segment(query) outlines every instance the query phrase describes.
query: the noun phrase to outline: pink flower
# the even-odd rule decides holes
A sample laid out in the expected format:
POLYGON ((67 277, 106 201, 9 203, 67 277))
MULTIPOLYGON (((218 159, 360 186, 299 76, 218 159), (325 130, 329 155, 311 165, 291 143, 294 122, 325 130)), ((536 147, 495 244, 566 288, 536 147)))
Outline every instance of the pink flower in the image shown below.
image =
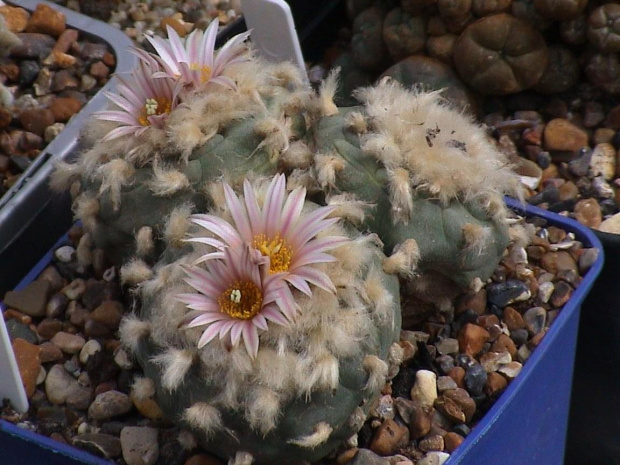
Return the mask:
POLYGON ((258 330, 268 330, 267 321, 286 326, 297 312, 297 305, 282 291, 287 287, 277 274, 269 274, 263 265, 256 264, 247 246, 233 252, 229 249, 223 250, 223 258, 206 262, 205 270, 196 265, 184 269, 187 275, 185 281, 197 292, 180 294, 176 298, 186 304, 190 310, 183 325, 188 328, 206 326, 197 346, 201 348, 217 336, 221 339, 228 338, 230 346, 236 346, 242 338, 248 353, 253 359, 257 355, 259 344, 258 330))
POLYGON ((320 207, 306 214, 302 214, 306 193, 304 188, 296 188, 287 196, 285 192, 285 175, 279 174, 274 177, 268 188, 262 208, 259 206, 253 186, 246 180, 244 184, 244 199, 240 200, 229 185, 224 184, 226 203, 232 217, 234 225, 214 215, 197 214, 190 217, 192 222, 208 230, 220 238, 196 237, 187 240, 213 246, 217 251, 201 256, 201 261, 222 257, 227 248, 235 249, 247 245, 253 249, 255 257, 269 263, 269 273, 282 274, 282 278, 305 294, 312 295, 309 283, 328 291, 335 292, 335 287, 327 274, 315 267, 315 264, 335 261, 334 257, 324 252, 339 246, 350 239, 346 237, 336 236, 315 237, 322 231, 337 222, 338 218, 325 219, 335 209, 331 207, 320 207))
POLYGON ((155 49, 160 59, 166 74, 175 78, 179 78, 183 83, 196 89, 210 81, 233 89, 237 89, 234 81, 228 77, 222 75, 228 65, 247 60, 244 56, 246 48, 243 42, 249 37, 250 31, 234 36, 216 53, 214 51, 219 21, 214 19, 204 33, 200 29, 196 29, 189 35, 184 43, 174 29, 169 26, 167 27, 168 39, 146 37, 155 49))
POLYGON ((155 78, 154 74, 161 70, 157 61, 144 52, 135 51, 140 58, 138 65, 131 73, 129 81, 119 78, 121 82, 117 88, 117 93, 105 92, 106 97, 119 108, 117 109, 101 111, 94 114, 97 119, 120 123, 120 125, 108 133, 102 140, 110 140, 126 135, 131 135, 138 137, 150 127, 162 129, 169 114, 178 104, 178 92, 181 87, 169 78, 155 78))

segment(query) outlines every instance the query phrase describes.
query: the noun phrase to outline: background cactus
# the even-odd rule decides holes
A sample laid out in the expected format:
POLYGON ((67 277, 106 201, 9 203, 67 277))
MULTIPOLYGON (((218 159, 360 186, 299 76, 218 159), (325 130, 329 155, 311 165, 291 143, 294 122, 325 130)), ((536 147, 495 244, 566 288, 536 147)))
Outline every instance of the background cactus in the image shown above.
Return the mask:
MULTIPOLYGON (((319 233, 319 237, 334 235, 352 237, 330 252, 337 260, 321 267, 334 284, 336 293, 313 287, 311 297, 294 290, 300 310, 289 327, 270 324, 268 330, 260 331, 260 345, 255 358, 250 357, 242 345, 230 347, 222 339, 216 338, 200 349, 196 349, 201 332, 195 328, 178 330, 187 312, 186 306, 176 298, 180 293, 193 290, 184 281, 183 267, 190 266, 208 247, 195 243, 183 251, 173 246, 153 270, 154 278, 142 282, 139 287, 141 308, 135 317, 126 318, 121 328, 122 341, 131 348, 148 378, 154 381, 159 405, 167 416, 192 431, 200 444, 208 450, 237 463, 269 464, 273 463, 296 464, 304 460, 318 460, 350 437, 362 426, 374 399, 387 380, 397 373, 402 351, 398 344, 401 318, 398 279, 381 271, 382 254, 373 235, 362 235, 337 223, 319 233)), ((229 214, 225 205, 215 205, 224 217, 229 214)), ((188 226, 191 236, 197 231, 188 226)))

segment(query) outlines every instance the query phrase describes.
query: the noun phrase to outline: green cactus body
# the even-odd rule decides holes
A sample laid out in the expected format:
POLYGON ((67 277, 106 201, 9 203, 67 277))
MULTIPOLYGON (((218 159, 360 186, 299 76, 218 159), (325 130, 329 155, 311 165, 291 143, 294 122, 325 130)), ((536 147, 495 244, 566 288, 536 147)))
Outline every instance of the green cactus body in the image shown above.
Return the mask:
POLYGON ((383 256, 371 236, 365 237, 336 225, 335 232, 355 236, 350 242, 331 252, 338 261, 324 268, 336 286, 336 296, 317 288, 311 297, 295 294, 301 307, 300 315, 291 328, 271 327, 263 334, 256 359, 250 360, 241 347, 225 348, 218 339, 201 349, 195 349, 196 330, 178 330, 179 322, 187 310, 173 296, 185 287, 179 269, 196 260, 196 251, 184 255, 176 249, 171 255, 181 257, 170 263, 156 265, 155 277, 140 286, 141 308, 137 319, 126 319, 121 330, 123 342, 132 349, 146 376, 155 382, 158 404, 168 417, 191 431, 201 446, 222 457, 234 459, 241 452, 252 457, 252 464, 293 464, 321 459, 358 431, 385 382, 397 372, 402 349, 398 346, 401 316, 398 279, 381 271, 383 256), (171 385, 168 373, 175 372, 173 358, 180 352, 186 353, 192 364, 171 385), (264 408, 274 398, 279 400, 277 410, 264 408), (145 324, 149 327, 148 333, 132 329, 145 324), (336 380, 326 374, 334 369, 337 362, 336 380), (209 421, 204 418, 204 412, 209 412, 209 421))
POLYGON ((413 219, 406 224, 402 222, 393 223, 389 213, 393 207, 388 189, 388 176, 385 168, 376 157, 364 152, 360 147, 360 138, 348 125, 351 113, 363 111, 362 106, 343 109, 336 115, 324 118, 316 125, 314 137, 318 151, 323 153, 334 152, 346 160, 345 168, 336 175, 336 186, 340 191, 354 193, 356 197, 375 206, 364 223, 364 227, 380 236, 388 253, 396 246, 411 238, 416 240, 419 251, 418 271, 433 270, 448 276, 461 287, 468 287, 475 277, 485 280, 491 275, 509 242, 508 228, 504 222, 495 220, 476 203, 452 199, 445 205, 437 199, 432 199, 424 192, 413 193, 413 219), (463 236, 464 225, 471 225, 491 231, 488 241, 482 249, 468 247, 463 236))

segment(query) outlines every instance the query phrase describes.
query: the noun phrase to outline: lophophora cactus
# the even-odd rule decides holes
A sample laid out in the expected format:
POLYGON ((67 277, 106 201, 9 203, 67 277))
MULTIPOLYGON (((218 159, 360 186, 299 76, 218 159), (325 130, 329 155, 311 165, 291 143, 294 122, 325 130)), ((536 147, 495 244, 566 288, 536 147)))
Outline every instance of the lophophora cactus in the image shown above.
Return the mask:
POLYGON ((441 277, 460 288, 476 288, 491 275, 509 242, 502 192, 518 194, 518 179, 480 126, 449 105, 439 94, 407 89, 388 78, 376 86, 358 91, 359 107, 339 108, 333 103, 338 73, 331 74, 316 92, 305 85, 292 64, 269 64, 244 53, 243 36, 233 39, 215 56, 213 50, 217 22, 205 32, 194 32, 184 43, 169 29, 171 43, 154 38, 157 57, 138 51, 141 65, 110 99, 116 106, 99 114, 86 135, 97 142, 73 164, 59 163, 53 181, 56 188, 71 188, 76 215, 92 238, 120 266, 123 283, 135 287, 140 303, 135 316, 124 319, 121 337, 140 362, 157 393, 158 402, 167 415, 193 431, 203 446, 238 463, 295 463, 322 457, 358 430, 373 399, 399 366, 400 281, 425 296, 441 277))
MULTIPOLYGON (((476 0, 394 1, 378 0, 365 2, 347 0, 347 10, 351 24, 351 49, 335 62, 355 77, 355 82, 363 80, 370 84, 383 74, 402 73, 403 61, 407 63, 405 81, 419 81, 431 89, 439 89, 446 86, 444 65, 455 70, 450 86, 459 88, 464 82, 475 94, 500 96, 531 90, 547 95, 565 92, 576 86, 582 70, 592 84, 616 96, 620 92, 617 83, 620 72, 618 53, 620 49, 620 6, 609 0, 476 0), (424 70, 432 65, 443 79, 435 79, 424 70), (365 54, 364 50, 384 50, 383 54, 365 54), (387 63, 383 60, 389 53, 392 61, 387 63)), ((346 75, 340 90, 345 99, 352 89, 346 75)), ((460 98, 458 102, 472 105, 474 101, 460 98)))

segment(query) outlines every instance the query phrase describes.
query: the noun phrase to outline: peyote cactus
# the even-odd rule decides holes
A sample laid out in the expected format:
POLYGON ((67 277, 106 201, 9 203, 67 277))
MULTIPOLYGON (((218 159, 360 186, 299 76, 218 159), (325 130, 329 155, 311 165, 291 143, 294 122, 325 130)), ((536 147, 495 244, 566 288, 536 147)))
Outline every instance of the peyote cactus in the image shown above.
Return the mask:
POLYGON ((92 238, 120 266, 123 283, 137 287, 139 310, 122 324, 122 338, 140 362, 164 412, 191 430, 204 447, 237 463, 293 463, 320 458, 356 432, 384 382, 396 373, 402 349, 397 344, 400 322, 399 279, 423 291, 424 279, 439 273, 460 287, 476 286, 491 275, 509 241, 502 192, 518 193, 517 178, 481 128, 450 106, 438 94, 406 89, 390 79, 358 92, 359 106, 339 109, 333 102, 338 73, 331 74, 317 93, 305 85, 292 64, 269 64, 244 53, 243 36, 235 38, 214 56, 215 22, 205 33, 193 32, 184 44, 170 28, 170 42, 152 39, 159 57, 136 51, 142 64, 110 99, 116 108, 101 112, 86 136, 99 142, 72 164, 59 163, 54 185, 72 189, 76 214, 92 238))
POLYGON ((138 317, 126 318, 121 329, 123 342, 132 349, 148 378, 155 381, 158 403, 168 417, 190 429, 203 447, 221 456, 233 458, 231 463, 292 464, 321 458, 360 429, 372 403, 386 380, 397 372, 402 350, 397 343, 400 330, 400 305, 397 279, 381 271, 382 254, 373 235, 364 235, 324 217, 334 212, 334 207, 317 208, 304 200, 304 188, 296 188, 286 199, 283 175, 273 178, 267 189, 261 179, 245 183, 242 203, 227 184, 225 205, 216 205, 219 215, 192 215, 191 250, 177 259, 166 255, 154 269, 154 277, 140 285, 141 308, 138 317), (255 235, 252 250, 245 248, 237 235, 255 235), (229 246, 203 234, 205 229, 228 240, 229 246), (258 275, 255 254, 266 259, 258 275))

